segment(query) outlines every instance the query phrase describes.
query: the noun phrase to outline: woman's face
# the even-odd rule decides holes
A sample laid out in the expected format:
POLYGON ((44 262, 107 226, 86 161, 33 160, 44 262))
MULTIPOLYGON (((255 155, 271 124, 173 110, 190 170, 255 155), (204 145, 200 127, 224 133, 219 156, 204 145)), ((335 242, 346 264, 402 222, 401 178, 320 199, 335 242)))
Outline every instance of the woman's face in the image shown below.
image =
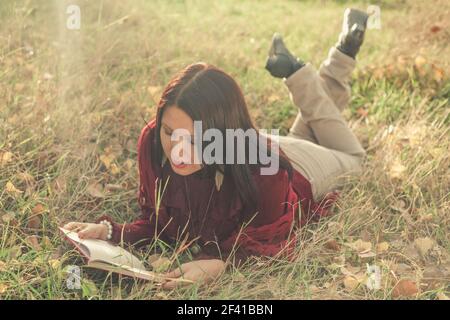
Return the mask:
POLYGON ((168 106, 162 115, 160 137, 163 150, 174 172, 180 175, 189 175, 201 169, 201 164, 194 162, 194 123, 188 114, 176 106, 168 106))

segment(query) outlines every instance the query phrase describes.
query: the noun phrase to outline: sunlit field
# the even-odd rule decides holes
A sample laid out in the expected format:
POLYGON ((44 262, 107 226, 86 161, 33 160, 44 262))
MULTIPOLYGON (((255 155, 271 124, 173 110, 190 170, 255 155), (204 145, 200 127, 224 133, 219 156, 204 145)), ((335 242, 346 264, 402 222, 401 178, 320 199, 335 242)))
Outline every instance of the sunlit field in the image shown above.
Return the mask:
MULTIPOLYGON (((273 78, 264 68, 273 33, 280 32, 292 53, 318 67, 337 40, 345 7, 354 7, 365 10, 370 3, 362 1, 180 1, 129 1, 1 0, 0 8, 0 299, 395 299, 447 299, 450 295, 450 106, 450 69, 450 5, 448 1, 378 1, 381 11, 381 29, 368 30, 352 80, 352 101, 344 115, 368 152, 364 174, 350 180, 341 193, 334 215, 299 231, 298 255, 295 261, 253 258, 244 267, 225 274, 207 287, 192 286, 165 291, 151 283, 82 268, 81 290, 67 288, 67 268, 72 265, 83 265, 83 261, 60 236, 57 227, 68 221, 92 221, 106 212, 120 222, 131 221, 140 214, 137 200, 138 176, 136 145, 141 128, 153 117, 163 88, 175 73, 190 63, 202 61, 215 65, 233 76, 241 86, 255 123, 260 128, 278 128, 284 135, 295 119, 297 108, 289 99, 289 92, 281 80, 273 78), (68 30, 66 7, 75 3, 82 9, 80 30, 68 30), (372 290, 367 284, 367 265, 378 266, 381 273, 381 288, 372 290)), ((157 271, 165 271, 176 263, 177 248, 162 247, 134 252, 157 271)))

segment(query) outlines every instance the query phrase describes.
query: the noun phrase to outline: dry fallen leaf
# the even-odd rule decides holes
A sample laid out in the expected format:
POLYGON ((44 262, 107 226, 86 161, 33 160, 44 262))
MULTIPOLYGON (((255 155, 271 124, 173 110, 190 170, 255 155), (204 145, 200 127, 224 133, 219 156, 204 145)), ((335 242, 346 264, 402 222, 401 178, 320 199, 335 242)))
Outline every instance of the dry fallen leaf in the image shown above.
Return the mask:
POLYGON ((9 249, 9 258, 12 259, 16 259, 22 255, 22 247, 17 245, 18 246, 14 246, 9 249))
POLYGON ((340 267, 340 271, 346 276, 352 276, 356 278, 356 276, 355 275, 361 272, 361 267, 354 267, 350 265, 346 265, 348 266, 342 266, 340 267))
POLYGON ((110 170, 113 175, 116 175, 120 173, 120 168, 114 163, 112 163, 110 167, 110 170))
POLYGON ((390 168, 389 173, 392 179, 393 178, 400 179, 403 177, 405 170, 406 172, 406 167, 403 165, 401 163, 399 159, 396 159, 390 168))
POLYGON ((270 94, 272 95, 268 96, 267 101, 270 103, 277 101, 280 101, 281 99, 279 95, 275 94, 270 94))
POLYGON ((1 216, 2 220, 2 222, 6 224, 9 223, 13 223, 15 219, 15 214, 12 212, 8 212, 10 213, 6 213, 1 216))
POLYGON ((433 77, 435 81, 440 82, 444 79, 445 75, 445 71, 444 70, 433 65, 433 77))
POLYGON ((372 238, 372 236, 370 232, 366 229, 363 229, 360 233, 359 237, 362 241, 366 242, 370 242, 372 238))
POLYGON ((52 253, 50 257, 52 259, 58 259, 62 257, 65 251, 64 245, 59 245, 52 253))
POLYGON ((395 264, 392 266, 392 270, 398 275, 401 275, 410 274, 413 272, 413 268, 410 266, 406 264, 402 263, 397 263, 399 264, 395 264))
POLYGON ((34 250, 39 251, 42 249, 41 245, 39 243, 38 237, 35 235, 30 235, 32 236, 27 236, 25 240, 34 250))
POLYGON ((48 259, 49 265, 50 265, 52 269, 56 270, 57 269, 61 266, 61 261, 58 259, 50 259, 49 261, 48 259))
POLYGON ((27 228, 37 230, 41 228, 42 219, 42 215, 45 211, 45 209, 43 205, 39 203, 34 207, 32 209, 32 214, 28 217, 27 228))
POLYGON ((334 262, 339 265, 345 265, 346 261, 345 254, 342 254, 338 256, 334 256, 333 259, 334 262))
POLYGON ((100 159, 101 161, 108 170, 110 168, 113 161, 114 161, 115 157, 113 154, 104 154, 100 156, 100 159))
POLYGON ((425 214, 420 216, 418 220, 418 223, 429 222, 433 220, 433 214, 429 213, 431 214, 425 214))
MULTIPOLYGON (((114 163, 115 158, 116 160, 116 155, 112 149, 112 147, 109 147, 105 149, 106 153, 100 156, 101 161, 108 170, 110 170, 113 175, 118 175, 116 174, 120 173, 120 169, 116 163, 114 163)), ((115 151, 118 152, 120 151, 115 151)))
POLYGON ((427 254, 435 245, 436 244, 434 240, 428 237, 424 237, 422 238, 417 238, 414 242, 414 244, 417 249, 423 258, 424 257, 427 255, 427 254))
POLYGON ((430 30, 432 33, 436 33, 442 30, 442 29, 441 27, 437 25, 433 25, 430 29, 430 30))
POLYGON ((6 284, 2 283, 0 283, 0 294, 1 294, 5 293, 8 289, 8 286, 6 284))
POLYGON ((38 203, 34 208, 33 206, 32 213, 36 215, 38 214, 42 214, 45 210, 45 207, 40 203, 38 203))
POLYGON ((368 110, 365 109, 361 107, 359 107, 356 112, 360 117, 364 118, 368 116, 368 110))
POLYGON ((54 77, 51 73, 47 72, 46 71, 43 75, 43 79, 46 80, 50 80, 54 78, 54 77))
POLYGON ((375 253, 371 251, 365 251, 367 252, 358 253, 358 255, 361 259, 365 259, 372 258, 376 256, 376 253, 375 253))
POLYGON ((110 191, 119 191, 124 189, 123 185, 117 184, 106 184, 105 186, 105 190, 110 191))
POLYGON ((88 185, 87 190, 88 194, 96 198, 104 198, 105 196, 104 192, 103 194, 102 186, 98 183, 90 183, 92 184, 88 185))
POLYGON ((329 221, 331 222, 328 222, 327 227, 329 232, 332 233, 337 232, 335 233, 342 231, 344 226, 343 225, 342 223, 333 221, 329 221))
POLYGON ((380 67, 376 68, 372 71, 372 76, 376 79, 378 80, 384 78, 385 76, 385 72, 384 68, 380 67))
POLYGON ((415 59, 414 62, 415 66, 419 69, 421 69, 427 62, 427 60, 422 56, 418 55, 415 59))
POLYGON ((344 287, 346 291, 350 292, 356 289, 359 285, 359 281, 355 278, 352 276, 346 276, 343 281, 344 287))
POLYGON ((5 187, 6 191, 7 192, 11 194, 19 194, 24 192, 20 190, 15 187, 14 184, 10 181, 7 182, 5 187))
POLYGON ((51 248, 52 246, 52 244, 50 238, 47 236, 43 236, 42 241, 42 245, 47 248, 51 248))
POLYGON ((380 254, 386 252, 389 248, 389 243, 387 242, 381 242, 376 245, 376 250, 377 254, 380 254))
POLYGON ((369 252, 372 248, 372 246, 371 242, 367 242, 360 239, 358 239, 352 243, 348 244, 348 246, 359 253, 365 253, 369 252))
POLYGON ((28 185, 32 185, 36 183, 36 181, 34 177, 30 174, 27 172, 21 172, 17 174, 17 176, 21 181, 26 183, 28 185))
POLYGON ((402 251, 405 256, 409 259, 416 261, 420 260, 421 257, 414 243, 411 243, 405 247, 402 251))
POLYGON ((131 170, 129 169, 133 168, 134 164, 134 161, 130 159, 127 159, 126 161, 125 159, 124 166, 127 170, 131 170))
POLYGON ((392 296, 393 298, 406 297, 412 297, 417 295, 419 291, 417 286, 415 282, 411 280, 403 279, 402 279, 395 285, 393 289, 392 296))
POLYGON ((41 219, 40 215, 34 214, 28 218, 27 227, 28 228, 33 230, 37 230, 41 228, 41 219))
POLYGON ((351 291, 355 289, 359 285, 364 284, 367 280, 367 275, 365 270, 360 267, 354 267, 350 265, 346 265, 348 266, 341 266, 340 269, 343 275, 345 275, 344 281, 343 281, 346 291, 351 291))
POLYGON ((448 272, 446 268, 441 265, 427 265, 424 269, 422 275, 421 284, 422 282, 428 287, 426 288, 431 290, 436 289, 445 283, 449 278, 450 280, 450 272, 448 272))
POLYGON ((403 199, 398 199, 395 203, 394 207, 399 211, 404 212, 407 208, 408 205, 407 204, 405 200, 403 199))
POLYGON ((437 293, 437 296, 438 300, 450 300, 450 299, 447 295, 442 292, 438 292, 440 293, 437 293))
POLYGON ((154 101, 158 101, 162 92, 162 87, 160 86, 149 86, 148 85, 147 90, 150 94, 154 101))
POLYGON ((340 251, 341 247, 340 246, 337 242, 337 241, 333 239, 328 241, 325 244, 325 248, 329 250, 336 251, 340 251))
POLYGON ((0 153, 0 167, 3 166, 12 161, 13 155, 11 152, 2 152, 4 153, 0 153))

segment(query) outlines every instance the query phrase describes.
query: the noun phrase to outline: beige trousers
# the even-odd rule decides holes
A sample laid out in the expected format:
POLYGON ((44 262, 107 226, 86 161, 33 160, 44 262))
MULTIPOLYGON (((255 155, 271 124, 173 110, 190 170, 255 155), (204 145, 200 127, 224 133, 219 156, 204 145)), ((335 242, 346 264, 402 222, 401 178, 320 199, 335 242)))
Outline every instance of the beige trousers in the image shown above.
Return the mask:
POLYGON ((355 60, 342 53, 335 48, 331 48, 328 57, 321 65, 318 71, 309 63, 284 80, 290 92, 290 99, 300 109, 296 119, 287 136, 279 136, 279 143, 280 147, 291 161, 294 168, 302 173, 311 182, 313 194, 315 201, 321 200, 325 194, 342 186, 348 176, 361 173, 362 164, 366 157, 366 153, 355 135, 348 126, 341 112, 349 103, 351 90, 349 84, 351 74, 355 66, 355 60))

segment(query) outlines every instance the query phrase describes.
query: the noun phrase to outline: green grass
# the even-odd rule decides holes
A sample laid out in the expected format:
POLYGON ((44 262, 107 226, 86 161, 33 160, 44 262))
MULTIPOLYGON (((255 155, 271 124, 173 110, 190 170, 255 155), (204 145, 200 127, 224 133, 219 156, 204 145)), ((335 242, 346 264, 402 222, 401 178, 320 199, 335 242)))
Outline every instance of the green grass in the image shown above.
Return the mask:
MULTIPOLYGON (((97 298, 110 299, 207 299, 211 298, 228 299, 315 299, 319 298, 342 299, 391 299, 394 285, 401 279, 413 279, 421 290, 411 298, 436 299, 450 292, 449 181, 449 56, 446 12, 450 9, 444 0, 438 4, 397 1, 382 1, 382 30, 372 30, 367 33, 352 82, 353 100, 344 114, 366 148, 369 156, 364 174, 350 181, 336 209, 336 215, 300 231, 302 240, 298 245, 299 255, 295 262, 255 260, 245 267, 225 275, 208 287, 193 287, 166 292, 152 285, 84 270, 83 290, 67 290, 65 268, 71 264, 80 264, 81 260, 62 243, 55 228, 66 220, 92 221, 106 211, 119 221, 131 221, 139 212, 137 200, 138 176, 136 160, 136 141, 145 121, 153 117, 160 92, 175 72, 192 62, 203 61, 216 65, 232 75, 240 84, 256 124, 262 128, 277 128, 286 133, 296 114, 283 83, 271 77, 263 68, 273 32, 281 32, 289 48, 301 58, 318 66, 337 39, 343 12, 348 5, 365 9, 366 2, 317 1, 74 1, 81 6, 82 20, 79 32, 64 28, 66 4, 62 1, 6 1, 0 5, 0 299, 43 299, 97 298), (370 291, 363 284, 353 290, 345 288, 343 267, 364 273, 366 261, 382 268, 382 290, 370 291), (358 239, 376 243, 389 242, 390 249, 371 258, 362 258, 347 245, 358 239), (432 239, 436 245, 426 256, 418 258, 405 249, 415 240, 424 237, 432 239), (42 204, 38 228, 29 228, 32 214, 38 204, 42 204), (105 197, 93 197, 89 188, 94 182, 100 184, 105 197), (108 156, 120 171, 114 173, 99 157, 108 156), (427 276, 434 265, 441 269, 432 285, 427 276), (31 246, 26 238, 36 234, 40 248, 31 246), (341 246, 339 250, 326 249, 331 239, 341 246), (7 191, 8 181, 23 193, 7 191), (434 24, 443 28, 435 34, 429 31, 434 24), (412 269, 407 271, 397 268, 402 262, 412 269), (416 61, 418 54, 426 60, 423 65, 416 61)), ((169 258, 174 249, 158 243, 159 248, 169 258)), ((144 258, 154 252, 150 248, 141 254, 144 258)))

